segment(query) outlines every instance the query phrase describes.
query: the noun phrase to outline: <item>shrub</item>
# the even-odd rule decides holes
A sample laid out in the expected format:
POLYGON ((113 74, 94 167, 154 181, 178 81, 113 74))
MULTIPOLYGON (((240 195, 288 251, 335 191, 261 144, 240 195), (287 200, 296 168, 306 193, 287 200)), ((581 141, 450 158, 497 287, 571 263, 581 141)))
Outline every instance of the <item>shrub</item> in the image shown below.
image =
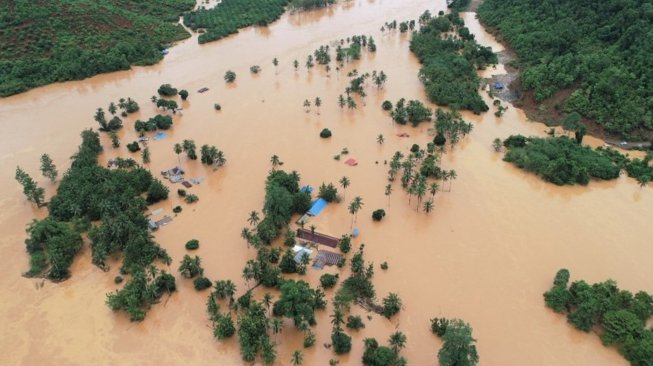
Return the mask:
POLYGON ((185 197, 187 194, 186 190, 182 189, 179 189, 177 190, 178 196, 183 197, 185 197))
POLYGON ((183 89, 184 90, 179 91, 179 94, 182 100, 187 100, 189 94, 187 90, 183 89))
POLYGON ((233 83, 236 79, 236 73, 230 70, 229 70, 225 73, 224 80, 228 83, 233 83))
POLYGON ((169 84, 162 84, 159 88, 158 90, 158 94, 164 96, 173 96, 177 95, 178 92, 176 88, 174 88, 169 84))
POLYGON ((322 287, 326 289, 331 288, 335 286, 338 280, 338 275, 327 274, 323 274, 320 278, 320 283, 322 287))
POLYGON ((341 331, 334 331, 331 336, 332 345, 334 350, 336 354, 344 354, 350 352, 351 348, 351 337, 345 333, 341 331))
POLYGON ((127 144, 126 146, 129 151, 133 153, 141 150, 139 145, 138 142, 134 141, 134 142, 127 144))
POLYGON ((221 105, 219 103, 215 103, 214 105, 214 109, 217 111, 220 111, 221 109, 221 105))
POLYGON ((394 293, 390 293, 388 296, 383 299, 383 315, 387 318, 389 318, 396 314, 400 311, 402 304, 401 300, 398 295, 394 293))
POLYGON ((195 250, 199 248, 199 241, 195 239, 191 239, 193 240, 189 240, 185 245, 185 248, 188 250, 195 250))
POLYGON ((255 65, 250 67, 250 72, 254 74, 258 74, 261 70, 261 67, 257 65, 255 65))
POLYGON ((194 287, 197 291, 201 291, 206 289, 212 287, 212 283, 210 279, 209 279, 205 277, 202 276, 195 278, 193 282, 194 286, 194 287))
POLYGON ((123 282, 124 280, 125 279, 121 276, 116 276, 114 279, 114 283, 117 284, 119 284, 123 282))
POLYGON ((380 221, 384 218, 385 214, 385 211, 382 209, 377 209, 379 210, 375 210, 372 214, 372 217, 374 221, 380 221))
POLYGON ((351 316, 351 315, 347 317, 346 327, 350 329, 357 330, 364 328, 365 328, 365 324, 363 322, 361 317, 359 316, 351 316))
POLYGON ((329 129, 325 128, 320 132, 320 137, 323 138, 330 138, 332 136, 332 132, 329 129))
POLYGON ((337 200, 337 188, 331 183, 330 183, 326 186, 323 182, 322 184, 319 188, 319 190, 318 197, 322 198, 328 202, 332 202, 337 200))
POLYGON ((190 204, 198 201, 199 200, 198 196, 197 196, 193 194, 189 194, 184 198, 185 202, 190 204))
POLYGON ((420 148, 418 144, 413 144, 411 147, 410 151, 413 153, 415 153, 419 152, 420 148))
POLYGON ((392 110, 393 106, 392 102, 388 101, 390 100, 385 100, 382 104, 382 108, 384 111, 388 111, 392 110))
POLYGON ((147 194, 146 200, 148 204, 152 204, 168 198, 168 193, 169 191, 167 187, 161 183, 158 179, 154 179, 150 185, 147 194))
POLYGON ((176 206, 173 208, 173 212, 177 214, 182 212, 182 207, 180 206, 176 206))
POLYGON ((388 263, 384 261, 385 262, 381 263, 380 268, 383 270, 387 270, 389 268, 388 263))

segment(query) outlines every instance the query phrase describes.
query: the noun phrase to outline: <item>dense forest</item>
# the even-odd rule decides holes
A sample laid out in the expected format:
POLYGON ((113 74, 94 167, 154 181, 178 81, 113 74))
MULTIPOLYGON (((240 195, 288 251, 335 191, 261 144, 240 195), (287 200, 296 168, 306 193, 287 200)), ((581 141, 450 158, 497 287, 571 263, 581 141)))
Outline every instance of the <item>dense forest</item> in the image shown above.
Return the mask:
POLYGON ((566 269, 561 269, 557 273, 553 282, 553 287, 544 294, 545 302, 548 307, 559 313, 567 314, 567 321, 578 329, 587 332, 592 331, 599 335, 604 345, 609 346, 614 345, 625 358, 634 366, 650 366, 653 359, 653 330, 647 324, 653 314, 653 296, 643 291, 639 291, 635 294, 617 287, 617 283, 611 280, 591 285, 582 280, 573 282, 569 286, 570 272, 566 269))
POLYGON ((483 23, 496 29, 519 57, 518 65, 522 72, 522 85, 528 90, 532 90, 535 101, 540 102, 547 100, 560 90, 569 89, 570 95, 556 106, 566 112, 577 112, 590 119, 597 121, 607 132, 629 138, 637 139, 653 131, 653 60, 650 56, 653 52, 653 0, 608 0, 599 2, 588 0, 573 1, 569 0, 531 1, 517 0, 485 0, 477 11, 483 23))
POLYGON ((267 25, 280 18, 289 2, 288 0, 224 0, 213 8, 209 9, 202 8, 196 11, 191 12, 184 14, 184 24, 194 30, 201 29, 206 31, 199 36, 199 42, 204 43, 220 39, 237 32, 241 28, 252 25, 267 25))
POLYGON ((496 56, 489 47, 480 46, 457 13, 453 13, 432 18, 428 14, 420 17, 421 29, 411 38, 410 49, 419 59, 423 66, 419 75, 426 88, 427 95, 432 102, 442 106, 449 106, 454 109, 464 109, 478 113, 487 111, 489 108, 479 95, 480 80, 476 71, 497 62, 496 56))
POLYGON ((31 1, 19 0, 0 2, 0 96, 6 96, 22 92, 35 87, 58 81, 77 80, 105 72, 129 69, 130 65, 146 65, 158 62, 162 57, 161 51, 166 44, 190 36, 181 26, 176 23, 182 12, 192 9, 195 0, 162 0, 155 2, 147 2, 136 0, 115 0, 31 1))

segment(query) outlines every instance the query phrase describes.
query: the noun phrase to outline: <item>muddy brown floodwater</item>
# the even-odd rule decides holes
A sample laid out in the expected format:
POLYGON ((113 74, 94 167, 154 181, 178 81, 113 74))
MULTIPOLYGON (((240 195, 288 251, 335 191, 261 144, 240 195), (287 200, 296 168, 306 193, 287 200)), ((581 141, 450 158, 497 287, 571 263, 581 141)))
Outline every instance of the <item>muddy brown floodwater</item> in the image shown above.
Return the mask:
MULTIPOLYGON (((286 15, 268 28, 251 28, 221 41, 200 46, 194 38, 175 46, 161 64, 44 87, 0 100, 2 139, 0 146, 0 256, 3 260, 0 279, 0 353, 5 365, 216 365, 241 365, 236 337, 222 344, 213 339, 205 311, 206 292, 196 293, 190 281, 178 278, 179 292, 152 308, 142 323, 130 323, 124 315, 112 313, 104 303, 106 293, 114 289, 115 263, 108 274, 91 265, 88 246, 74 262, 71 279, 59 284, 19 276, 28 266, 23 242, 25 223, 44 214, 26 201, 12 175, 17 164, 37 177, 39 155, 48 151, 63 172, 80 142, 79 131, 94 126, 93 111, 127 95, 141 103, 141 112, 127 119, 121 135, 123 145, 135 139, 132 121, 150 117, 157 112, 148 99, 164 81, 192 92, 167 139, 150 142, 153 173, 177 163, 171 145, 189 137, 199 144, 214 144, 226 152, 228 166, 215 172, 196 163, 181 159, 190 176, 208 178, 190 190, 201 198, 154 235, 172 257, 174 274, 188 239, 197 238, 202 243, 198 252, 210 279, 233 279, 241 290, 248 288, 240 274, 245 261, 254 255, 239 236, 249 211, 261 209, 270 155, 280 155, 284 169, 300 171, 304 184, 316 185, 348 176, 352 183, 345 196, 361 195, 365 203, 356 224, 362 233, 355 244, 366 243, 366 257, 378 265, 374 279, 379 299, 391 291, 400 293, 405 308, 392 322, 375 315, 363 332, 353 334, 353 350, 340 364, 360 364, 363 337, 374 336, 382 342, 398 328, 409 337, 404 354, 413 365, 436 365, 440 341, 429 332, 429 319, 436 316, 463 318, 473 326, 482 365, 627 365, 616 350, 602 346, 597 336, 578 332, 544 306, 542 296, 559 267, 570 268, 573 278, 599 282, 612 277, 628 290, 653 292, 652 235, 653 194, 626 177, 610 182, 593 182, 587 187, 556 187, 503 162, 491 146, 492 139, 516 133, 544 136, 544 125, 527 121, 521 110, 510 107, 504 116, 464 114, 474 125, 474 132, 443 158, 443 166, 459 173, 451 191, 437 194, 435 211, 429 215, 415 212, 397 182, 389 204, 384 192, 387 168, 382 162, 398 150, 406 151, 413 142, 423 145, 430 139, 426 127, 395 126, 379 106, 384 99, 426 98, 417 76, 419 65, 408 49, 409 35, 379 32, 384 21, 414 19, 427 8, 433 13, 444 8, 444 1, 406 0, 354 1, 325 10, 286 15), (366 104, 353 111, 340 111, 335 102, 346 86, 344 72, 327 75, 322 68, 293 70, 292 60, 301 62, 320 45, 355 34, 373 34, 379 51, 348 67, 364 71, 383 70, 390 76, 384 91, 370 86, 366 104), (352 168, 331 158, 345 146, 360 163, 352 168), (320 96, 324 102, 319 114, 303 112, 302 101, 320 96), (222 78, 227 68, 238 72, 236 85, 226 86, 222 78), (383 207, 388 214, 382 223, 371 222, 371 211, 383 207), (333 138, 324 141, 317 136, 324 126, 333 130, 333 138), (262 65, 263 73, 253 76, 247 69, 252 65, 262 65), (374 142, 378 133, 387 137, 384 146, 374 142), (270 61, 276 56, 281 61, 277 74, 270 61), (193 92, 206 85, 211 90, 201 95, 193 92), (389 271, 377 269, 382 261, 389 262, 389 271), (396 137, 398 131, 412 134, 410 139, 396 137), (223 106, 222 112, 213 111, 215 101, 223 106)), ((318 312, 317 346, 305 351, 305 364, 324 365, 335 355, 321 345, 330 341, 329 310, 318 312)), ((344 203, 332 205, 313 222, 321 231, 339 235, 350 231, 350 216, 344 203)), ((278 365, 289 364, 290 354, 301 347, 302 337, 289 323, 279 339, 278 365)), ((499 51, 502 47, 483 31, 471 12, 463 17, 481 42, 499 51)), ((104 135, 103 162, 118 154, 128 156, 124 148, 113 150, 104 135)), ((305 278, 315 286, 322 272, 311 269, 305 278)), ((178 200, 175 195, 160 206, 169 214, 178 200)), ((56 188, 39 176, 38 180, 50 196, 56 188)), ((501 65, 484 75, 503 72, 501 65)), ((603 142, 588 139, 594 146, 603 142)))

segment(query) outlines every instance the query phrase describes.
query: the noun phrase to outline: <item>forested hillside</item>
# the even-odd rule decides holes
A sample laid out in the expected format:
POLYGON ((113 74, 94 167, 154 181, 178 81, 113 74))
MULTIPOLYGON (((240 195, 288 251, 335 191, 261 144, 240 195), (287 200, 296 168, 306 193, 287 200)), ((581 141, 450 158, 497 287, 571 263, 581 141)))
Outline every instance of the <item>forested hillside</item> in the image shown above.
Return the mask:
POLYGON ((636 138, 650 134, 653 129, 653 36, 653 0, 485 0, 477 11, 482 23, 495 28, 518 55, 522 76, 522 83, 526 90, 532 90, 536 101, 541 102, 551 98, 557 91, 570 88, 574 91, 558 106, 566 113, 575 111, 590 119, 597 121, 607 132, 625 137, 636 138))
POLYGON ((179 25, 175 24, 182 12, 193 9, 195 0, 161 0, 153 1, 131 0, 40 0, 34 1, 16 0, 12 1, 0 1, 0 96, 10 95, 52 82, 81 79, 105 72, 128 69, 133 64, 153 64, 162 58, 160 51, 164 44, 188 37, 188 33, 179 25))

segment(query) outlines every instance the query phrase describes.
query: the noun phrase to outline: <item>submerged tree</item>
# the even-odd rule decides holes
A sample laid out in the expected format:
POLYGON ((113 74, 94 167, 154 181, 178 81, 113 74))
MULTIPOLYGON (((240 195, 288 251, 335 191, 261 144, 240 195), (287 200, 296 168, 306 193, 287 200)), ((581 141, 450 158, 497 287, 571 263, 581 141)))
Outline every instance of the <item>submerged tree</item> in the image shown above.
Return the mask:
POLYGON ((33 202, 39 207, 43 206, 44 194, 44 189, 38 186, 30 176, 18 166, 16 169, 15 179, 23 186, 23 192, 28 200, 33 202))
POLYGON ((44 177, 48 178, 50 181, 54 182, 58 176, 58 172, 52 160, 48 154, 43 154, 40 159, 41 163, 41 167, 40 168, 42 173, 44 177))

